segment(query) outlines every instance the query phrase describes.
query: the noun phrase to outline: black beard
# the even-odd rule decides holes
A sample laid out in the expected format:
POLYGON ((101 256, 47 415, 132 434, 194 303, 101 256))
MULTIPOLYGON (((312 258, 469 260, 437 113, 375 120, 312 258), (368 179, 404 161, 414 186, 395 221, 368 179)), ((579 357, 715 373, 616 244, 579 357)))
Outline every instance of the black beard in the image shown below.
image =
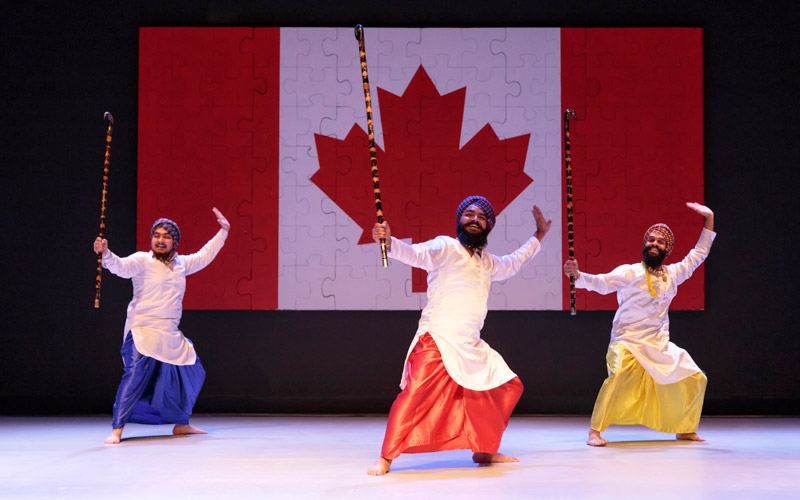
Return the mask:
POLYGON ((487 245, 489 232, 488 228, 478 233, 472 233, 465 231, 461 223, 457 224, 457 233, 458 239, 464 247, 471 251, 482 250, 487 245))
POLYGON ((171 251, 167 253, 153 251, 153 254, 156 259, 164 263, 165 264, 169 264, 171 261, 175 251, 171 251))
POLYGON ((666 251, 654 246, 658 251, 658 255, 651 255, 649 252, 650 246, 644 245, 642 252, 643 262, 648 266, 653 269, 657 269, 661 266, 667 255, 666 251))

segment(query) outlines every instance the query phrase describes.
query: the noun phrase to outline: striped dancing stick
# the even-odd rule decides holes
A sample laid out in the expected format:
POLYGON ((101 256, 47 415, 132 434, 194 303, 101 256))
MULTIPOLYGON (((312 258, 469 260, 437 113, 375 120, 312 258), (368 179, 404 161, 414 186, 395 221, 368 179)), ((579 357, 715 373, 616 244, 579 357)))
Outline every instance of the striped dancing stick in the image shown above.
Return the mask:
MULTIPOLYGON (((108 112, 104 112, 104 119, 107 123, 106 144, 104 164, 101 205, 101 214, 100 221, 99 238, 104 238, 106 218, 106 207, 108 188, 108 183, 110 160, 110 151, 112 138, 113 120, 113 116, 108 112)), ((97 264, 96 285, 94 307, 99 309, 100 305, 100 299, 102 272, 102 253, 98 253, 97 258, 97 264)))
MULTIPOLYGON (((565 157, 566 179, 567 213, 567 223, 568 253, 569 259, 574 259, 574 241, 573 200, 572 171, 570 141, 570 133, 569 118, 577 119, 576 112, 572 109, 566 109, 564 112, 564 151, 565 157)), ((570 315, 576 316, 576 301, 575 278, 570 276, 570 315)))
MULTIPOLYGON (((375 203, 378 223, 384 223, 380 191, 378 171, 377 152, 374 137, 371 98, 370 93, 367 66, 363 28, 361 24, 355 26, 355 36, 358 42, 360 55, 361 69, 365 99, 368 130, 369 147, 375 203)), ((385 238, 381 238, 380 242, 382 261, 383 267, 388 267, 388 261, 386 243, 385 238)))

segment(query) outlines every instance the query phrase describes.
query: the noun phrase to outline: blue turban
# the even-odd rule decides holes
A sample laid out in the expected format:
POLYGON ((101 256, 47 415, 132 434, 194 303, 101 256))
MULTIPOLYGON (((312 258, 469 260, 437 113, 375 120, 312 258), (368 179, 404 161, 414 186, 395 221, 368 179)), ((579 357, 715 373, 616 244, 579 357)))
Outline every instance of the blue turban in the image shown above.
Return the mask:
POLYGON ((456 215, 457 224, 460 223, 461 216, 466 208, 471 205, 476 205, 484 211, 487 219, 487 228, 490 232, 496 221, 495 213, 491 204, 485 197, 475 195, 473 196, 469 196, 462 201, 458 207, 456 215))
POLYGON ((165 218, 158 218, 154 223, 151 229, 151 237, 152 239, 155 230, 160 227, 168 231, 172 238, 174 243, 173 248, 177 247, 180 241, 181 236, 179 226, 173 221, 169 219, 165 218))

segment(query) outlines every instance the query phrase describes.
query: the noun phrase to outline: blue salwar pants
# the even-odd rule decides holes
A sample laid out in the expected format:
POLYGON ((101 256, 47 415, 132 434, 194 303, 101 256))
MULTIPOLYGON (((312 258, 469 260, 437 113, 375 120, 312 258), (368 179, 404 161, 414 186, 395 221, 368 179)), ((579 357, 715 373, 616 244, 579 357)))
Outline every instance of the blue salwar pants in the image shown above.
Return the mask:
POLYGON ((193 365, 172 365, 141 354, 136 349, 132 335, 129 331, 121 348, 124 365, 124 373, 116 395, 113 411, 112 429, 122 428, 128 422, 154 425, 165 424, 188 424, 193 407, 201 389, 205 378, 205 372, 199 357, 193 365))

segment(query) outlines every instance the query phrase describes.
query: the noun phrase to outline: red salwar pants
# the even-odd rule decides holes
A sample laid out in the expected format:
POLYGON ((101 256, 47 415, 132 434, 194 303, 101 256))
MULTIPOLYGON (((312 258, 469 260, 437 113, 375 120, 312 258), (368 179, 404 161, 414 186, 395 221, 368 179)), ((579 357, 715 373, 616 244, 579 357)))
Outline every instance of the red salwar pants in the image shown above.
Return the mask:
POLYGON ((470 390, 459 385, 450 377, 445 368, 439 351, 432 336, 426 333, 418 341, 409 357, 409 367, 406 386, 393 403, 380 456, 391 461, 402 453, 419 453, 463 449, 492 454, 497 453, 502 436, 507 426, 511 414, 523 391, 523 385, 517 377, 494 389, 483 391, 470 390))

